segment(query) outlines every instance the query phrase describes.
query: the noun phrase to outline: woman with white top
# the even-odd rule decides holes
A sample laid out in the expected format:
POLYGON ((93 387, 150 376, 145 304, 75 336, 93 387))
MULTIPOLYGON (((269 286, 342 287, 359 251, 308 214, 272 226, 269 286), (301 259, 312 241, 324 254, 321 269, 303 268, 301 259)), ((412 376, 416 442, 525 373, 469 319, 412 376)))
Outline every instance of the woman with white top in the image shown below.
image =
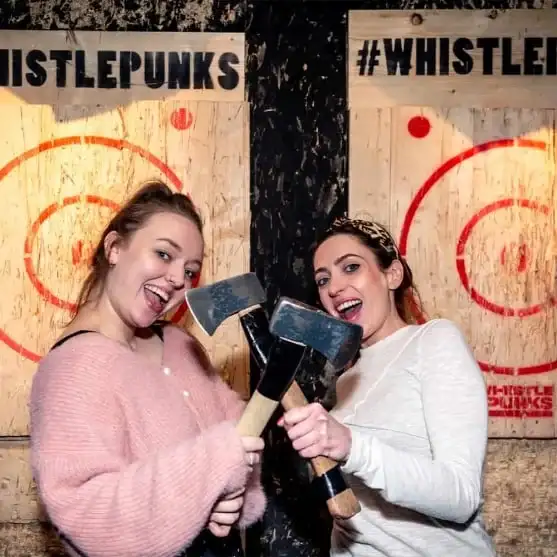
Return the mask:
POLYGON ((335 520, 331 539, 331 557, 491 557, 496 554, 482 521, 482 477, 487 439, 487 403, 484 379, 473 355, 458 327, 447 319, 435 319, 421 325, 413 324, 408 307, 414 287, 411 271, 388 231, 377 223, 342 218, 336 220, 318 244, 313 256, 314 274, 322 306, 330 314, 363 326, 363 338, 359 359, 339 379, 336 386, 337 404, 329 414, 318 402, 286 412, 279 422, 286 430, 295 450, 303 457, 327 456, 341 463, 341 468, 361 503, 362 511, 349 520, 335 520))

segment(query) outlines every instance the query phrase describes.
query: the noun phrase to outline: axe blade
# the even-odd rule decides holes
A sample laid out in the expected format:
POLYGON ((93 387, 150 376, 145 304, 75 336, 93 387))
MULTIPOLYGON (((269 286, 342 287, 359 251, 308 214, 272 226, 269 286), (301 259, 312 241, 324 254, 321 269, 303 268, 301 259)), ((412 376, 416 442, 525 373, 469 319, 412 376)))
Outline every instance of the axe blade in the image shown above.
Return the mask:
POLYGON ((359 350, 363 332, 361 326, 339 319, 313 307, 288 297, 281 297, 278 302, 273 312, 269 327, 270 332, 274 335, 284 339, 311 347, 326 357, 336 371, 341 370, 353 360, 359 350))
POLYGON ((207 335, 212 336, 218 327, 229 317, 253 306, 266 302, 266 294, 255 273, 245 273, 204 286, 198 287, 188 290, 184 295, 189 308, 196 322, 207 335))

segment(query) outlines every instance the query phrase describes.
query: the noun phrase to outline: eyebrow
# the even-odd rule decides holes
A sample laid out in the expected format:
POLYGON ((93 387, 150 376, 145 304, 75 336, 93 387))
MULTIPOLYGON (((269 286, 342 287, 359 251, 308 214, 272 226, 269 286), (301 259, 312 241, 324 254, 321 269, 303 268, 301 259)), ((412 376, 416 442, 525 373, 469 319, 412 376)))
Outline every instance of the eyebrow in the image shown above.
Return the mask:
MULTIPOLYGON (((362 259, 363 259, 362 256, 361 256, 357 254, 349 253, 341 256, 334 261, 333 264, 335 266, 341 263, 346 259, 350 257, 356 257, 362 259)), ((318 274, 320 272, 325 272, 328 270, 324 267, 319 267, 321 268, 316 269, 314 274, 318 274)))
POLYGON ((157 238, 157 241, 164 241, 168 243, 176 249, 180 251, 182 251, 182 248, 177 243, 170 239, 165 237, 160 237, 162 238, 157 238))
MULTIPOLYGON (((168 243, 172 246, 177 250, 181 252, 182 248, 177 243, 170 239, 165 237, 160 237, 162 238, 157 238, 157 241, 164 241, 168 243)), ((196 264, 200 267, 202 266, 202 262, 201 261, 197 259, 192 259, 194 260, 189 260, 188 263, 191 263, 196 264)))

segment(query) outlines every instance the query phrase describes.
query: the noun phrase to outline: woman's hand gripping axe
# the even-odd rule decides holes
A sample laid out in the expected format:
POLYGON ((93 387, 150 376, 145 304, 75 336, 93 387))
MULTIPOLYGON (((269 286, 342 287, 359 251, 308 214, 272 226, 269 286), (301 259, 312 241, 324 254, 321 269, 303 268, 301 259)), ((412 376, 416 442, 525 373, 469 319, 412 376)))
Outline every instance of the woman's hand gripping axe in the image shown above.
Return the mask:
MULTIPOLYGON (((308 403, 294 379, 308 346, 324 355, 339 370, 353 360, 359 348, 362 334, 361 327, 347 323, 289 298, 281 298, 273 314, 270 325, 251 329, 255 336, 250 336, 249 314, 240 317, 243 329, 247 336, 251 350, 262 367, 261 378, 236 427, 241 434, 260 436, 281 401, 286 409, 308 403), (264 337, 266 346, 261 343, 264 337)), ((213 335, 220 324, 233 315, 242 313, 265 302, 267 296, 254 273, 247 273, 205 286, 189 290, 186 294, 188 306, 198 325, 209 335, 213 335)), ((347 488, 337 463, 322 456, 311 460, 317 476, 317 481, 321 481, 328 496, 327 504, 332 515, 336 517, 348 518, 359 512, 360 506, 352 491, 347 488)), ((257 306, 254 311, 263 310, 257 306)))

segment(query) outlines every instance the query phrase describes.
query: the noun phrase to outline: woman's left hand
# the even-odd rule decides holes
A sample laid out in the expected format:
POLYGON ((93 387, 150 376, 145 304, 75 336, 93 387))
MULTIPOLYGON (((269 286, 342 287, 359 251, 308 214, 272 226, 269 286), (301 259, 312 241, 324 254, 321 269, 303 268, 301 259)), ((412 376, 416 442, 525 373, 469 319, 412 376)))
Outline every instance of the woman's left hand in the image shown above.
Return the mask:
POLYGON ((318 403, 312 403, 305 406, 294 408, 285 413, 278 422, 279 426, 284 427, 292 443, 293 448, 304 458, 312 458, 320 455, 328 457, 339 462, 345 462, 348 458, 351 447, 351 433, 349 428, 340 423, 335 419, 318 403))

